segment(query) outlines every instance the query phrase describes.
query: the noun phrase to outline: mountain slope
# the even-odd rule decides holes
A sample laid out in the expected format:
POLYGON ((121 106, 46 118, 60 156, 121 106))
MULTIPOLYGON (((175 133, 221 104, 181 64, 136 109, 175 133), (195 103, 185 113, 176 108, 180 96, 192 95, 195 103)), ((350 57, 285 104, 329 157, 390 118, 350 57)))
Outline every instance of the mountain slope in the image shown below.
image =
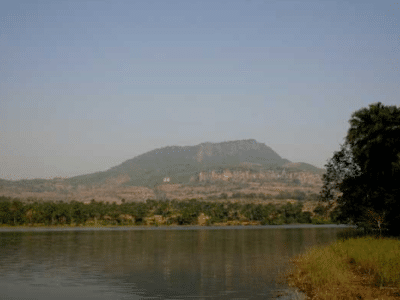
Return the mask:
POLYGON ((259 172, 270 170, 281 172, 285 169, 289 172, 298 172, 303 171, 314 174, 322 175, 326 171, 305 163, 293 163, 281 157, 274 151, 263 143, 259 143, 253 139, 213 143, 207 142, 192 146, 170 146, 152 150, 128 160, 106 171, 82 175, 64 179, 54 179, 50 180, 40 179, 13 181, 0 180, 0 188, 12 187, 14 189, 27 190, 37 192, 47 192, 68 193, 73 190, 104 186, 113 187, 146 187, 152 189, 156 186, 164 183, 164 178, 168 177, 171 183, 187 183, 194 180, 198 182, 200 172, 209 172, 213 171, 220 174, 225 170, 236 171, 248 171, 259 172))
MULTIPOLYGON (((213 170, 221 172, 224 168, 233 169, 246 169, 260 170, 271 169, 282 170, 283 166, 291 163, 289 160, 281 158, 278 154, 269 147, 262 143, 258 143, 253 139, 215 143, 208 142, 193 146, 169 146, 153 150, 128 160, 117 166, 111 168, 107 171, 73 177, 65 180, 70 184, 74 186, 81 185, 101 185, 108 179, 126 175, 131 179, 121 184, 124 186, 141 186, 152 187, 163 182, 164 177, 170 177, 170 183, 186 183, 194 176, 196 177, 202 171, 209 171, 213 170)), ((325 171, 308 164, 300 163, 301 164, 290 169, 303 170, 319 174, 325 171)))

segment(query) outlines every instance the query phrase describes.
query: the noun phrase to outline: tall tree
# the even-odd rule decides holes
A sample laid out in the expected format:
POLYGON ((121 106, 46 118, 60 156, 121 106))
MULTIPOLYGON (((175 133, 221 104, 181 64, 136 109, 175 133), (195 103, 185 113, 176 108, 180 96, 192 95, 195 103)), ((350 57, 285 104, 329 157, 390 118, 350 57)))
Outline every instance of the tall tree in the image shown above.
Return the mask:
POLYGON ((368 221, 367 216, 371 216, 371 210, 378 216, 385 216, 387 226, 391 235, 400 235, 400 108, 393 106, 385 106, 380 103, 370 105, 369 109, 364 108, 353 113, 349 122, 351 126, 340 152, 335 152, 333 157, 327 165, 327 174, 323 175, 324 185, 320 195, 320 201, 337 202, 337 220, 349 224, 355 224, 360 227, 371 228, 373 222, 368 221), (338 190, 342 195, 337 195, 338 190))

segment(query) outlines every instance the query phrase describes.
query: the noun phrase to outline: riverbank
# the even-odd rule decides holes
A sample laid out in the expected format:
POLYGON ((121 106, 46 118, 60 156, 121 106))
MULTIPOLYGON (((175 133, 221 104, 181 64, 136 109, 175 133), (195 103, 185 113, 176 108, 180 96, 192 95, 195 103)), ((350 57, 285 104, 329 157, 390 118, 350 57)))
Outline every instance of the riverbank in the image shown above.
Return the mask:
POLYGON ((298 289, 306 295, 308 299, 318 300, 335 299, 382 299, 389 300, 400 299, 400 238, 377 238, 369 236, 340 239, 328 246, 316 247, 307 250, 304 254, 297 256, 290 260, 293 268, 281 276, 278 280, 298 289))
POLYGON ((354 226, 343 224, 308 224, 292 223, 294 224, 272 225, 246 224, 237 225, 215 224, 207 226, 191 225, 137 225, 123 226, 119 225, 97 226, 92 225, 92 226, 61 225, 53 226, 18 226, 0 225, 0 232, 14 232, 21 231, 25 232, 34 231, 82 231, 86 230, 90 231, 113 230, 162 230, 162 229, 169 230, 191 230, 214 229, 246 229, 275 228, 341 228, 354 227, 354 226))

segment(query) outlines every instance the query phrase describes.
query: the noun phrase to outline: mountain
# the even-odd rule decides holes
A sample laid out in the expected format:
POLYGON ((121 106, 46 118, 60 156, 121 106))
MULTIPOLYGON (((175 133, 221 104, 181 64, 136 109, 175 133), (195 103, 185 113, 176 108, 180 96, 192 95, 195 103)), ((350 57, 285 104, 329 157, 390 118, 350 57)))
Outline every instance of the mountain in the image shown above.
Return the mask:
POLYGON ((212 182, 218 184, 224 181, 232 179, 231 184, 245 187, 258 176, 260 180, 268 177, 279 178, 284 173, 298 173, 294 176, 285 176, 290 182, 297 178, 305 185, 315 185, 316 192, 320 185, 320 178, 326 171, 306 163, 294 163, 281 157, 269 147, 252 139, 215 143, 206 142, 193 146, 171 146, 155 149, 128 160, 105 171, 65 178, 22 180, 18 181, 0 180, 0 194, 21 197, 37 197, 57 199, 66 198, 88 199, 92 197, 100 198, 101 196, 117 199, 139 198, 139 193, 143 199, 152 198, 160 187, 166 188, 166 182, 172 188, 173 183, 183 185, 177 190, 182 190, 181 195, 193 195, 193 191, 185 190, 185 185, 199 183, 210 187, 212 182))
POLYGON ((141 186, 152 187, 155 185, 163 183, 163 179, 167 177, 171 178, 170 183, 184 183, 189 182, 192 177, 196 177, 201 171, 222 170, 226 168, 231 169, 252 169, 256 170, 269 169, 276 169, 281 170, 286 164, 288 168, 307 171, 317 174, 322 174, 324 170, 305 163, 301 163, 297 166, 290 166, 291 162, 289 160, 281 158, 277 153, 263 143, 259 143, 253 139, 232 141, 217 143, 206 142, 195 146, 171 146, 155 149, 128 160, 106 171, 77 176, 66 179, 66 182, 74 186, 81 185, 100 185, 106 182, 107 179, 114 178, 124 175, 129 177, 130 179, 122 184, 122 186, 141 186))

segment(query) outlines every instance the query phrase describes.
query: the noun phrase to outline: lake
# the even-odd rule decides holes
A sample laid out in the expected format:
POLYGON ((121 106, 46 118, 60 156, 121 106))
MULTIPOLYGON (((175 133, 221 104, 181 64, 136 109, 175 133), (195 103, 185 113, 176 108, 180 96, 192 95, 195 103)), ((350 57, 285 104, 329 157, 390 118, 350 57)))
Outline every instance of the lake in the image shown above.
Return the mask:
POLYGON ((298 299, 294 289, 274 282, 278 273, 289 269, 289 258, 304 252, 311 246, 328 244, 336 241, 336 234, 350 226, 340 225, 270 225, 265 226, 197 227, 160 227, 142 228, 138 227, 104 228, 94 228, 42 229, 34 231, 19 229, 0 228, 0 299, 39 300, 54 299, 62 300, 79 299, 231 299, 298 299))

